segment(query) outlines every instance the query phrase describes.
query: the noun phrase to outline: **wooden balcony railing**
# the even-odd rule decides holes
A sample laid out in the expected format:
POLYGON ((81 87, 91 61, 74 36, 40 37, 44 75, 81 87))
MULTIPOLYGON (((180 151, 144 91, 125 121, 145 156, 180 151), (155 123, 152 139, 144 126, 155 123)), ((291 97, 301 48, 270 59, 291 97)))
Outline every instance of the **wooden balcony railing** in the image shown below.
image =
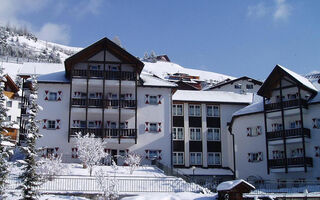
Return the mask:
MULTIPOLYGON (((294 158, 287 158, 287 159, 287 163, 288 167, 303 167, 305 163, 309 167, 313 167, 313 159, 310 157, 306 157, 305 159, 302 157, 298 157, 294 158)), ((284 168, 286 163, 285 161, 286 161, 285 159, 271 159, 267 162, 269 162, 269 167, 272 168, 284 168)))
POLYGON ((87 100, 86 99, 78 98, 72 98, 72 102, 71 102, 73 106, 78 106, 83 107, 87 105, 87 100))
MULTIPOLYGON (((283 108, 288 108, 299 107, 299 102, 300 100, 302 105, 305 109, 307 106, 307 101, 303 99, 294 99, 296 100, 283 101, 282 104, 283 108)), ((281 102, 276 102, 278 103, 268 103, 264 105, 264 107, 266 111, 275 110, 281 109, 281 102)))
POLYGON ((284 134, 286 139, 295 138, 299 138, 303 136, 310 138, 310 129, 305 128, 301 129, 302 128, 297 128, 295 129, 288 129, 284 131, 279 131, 267 132, 267 139, 270 140, 279 140, 283 139, 284 134))
POLYGON ((104 128, 106 129, 100 128, 87 128, 89 129, 83 128, 71 128, 71 135, 76 135, 76 133, 81 132, 82 135, 89 133, 89 134, 93 134, 97 137, 102 138, 136 138, 137 134, 137 129, 110 129, 104 128))
POLYGON ((137 79, 136 74, 135 72, 125 71, 111 71, 95 70, 77 69, 73 69, 72 74, 73 77, 90 78, 100 78, 100 79, 104 78, 107 80, 120 80, 134 81, 137 79))
MULTIPOLYGON (((103 108, 101 107, 108 108, 119 108, 120 105, 120 108, 136 108, 137 105, 136 100, 112 100, 94 99, 88 99, 88 107, 94 107, 103 108)), ((87 99, 77 98, 72 98, 72 106, 84 107, 87 106, 87 99)))
POLYGON ((103 103, 103 100, 101 99, 88 99, 88 106, 91 107, 102 107, 103 103))

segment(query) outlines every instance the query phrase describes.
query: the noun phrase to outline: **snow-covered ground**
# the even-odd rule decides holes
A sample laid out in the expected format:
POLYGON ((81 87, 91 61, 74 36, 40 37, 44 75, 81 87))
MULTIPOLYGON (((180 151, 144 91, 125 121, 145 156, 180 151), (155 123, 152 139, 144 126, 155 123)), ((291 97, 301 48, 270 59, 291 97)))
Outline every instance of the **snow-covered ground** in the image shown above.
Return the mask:
POLYGON ((136 196, 134 196, 122 198, 122 200, 165 200, 192 200, 196 199, 207 200, 213 200, 217 198, 217 194, 203 194, 188 192, 181 192, 177 193, 152 193, 140 194, 136 196))

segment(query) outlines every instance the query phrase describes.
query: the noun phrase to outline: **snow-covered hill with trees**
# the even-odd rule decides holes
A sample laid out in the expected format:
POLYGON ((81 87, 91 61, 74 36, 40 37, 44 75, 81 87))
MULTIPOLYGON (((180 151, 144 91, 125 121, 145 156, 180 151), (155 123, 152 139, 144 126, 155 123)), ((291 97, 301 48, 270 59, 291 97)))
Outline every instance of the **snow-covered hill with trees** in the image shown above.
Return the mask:
POLYGON ((74 54, 83 48, 71 47, 67 46, 45 41, 38 39, 35 35, 31 33, 25 28, 21 28, 11 27, 8 24, 6 27, 0 26, 0 60, 14 60, 14 58, 19 58, 20 61, 25 61, 59 63, 63 62, 66 58, 74 54))

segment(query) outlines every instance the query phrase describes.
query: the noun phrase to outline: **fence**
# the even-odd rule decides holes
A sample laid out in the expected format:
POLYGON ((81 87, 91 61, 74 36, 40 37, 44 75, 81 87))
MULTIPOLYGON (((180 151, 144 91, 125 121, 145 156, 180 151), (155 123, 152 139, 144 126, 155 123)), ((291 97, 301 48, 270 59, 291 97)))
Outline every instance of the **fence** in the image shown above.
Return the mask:
POLYGON ((320 181, 276 181, 266 180, 268 181, 258 182, 252 183, 256 188, 257 189, 249 194, 256 194, 275 193, 303 193, 307 190, 309 192, 319 192, 320 190, 320 181))
POLYGON ((23 64, 25 62, 30 62, 43 63, 41 62, 46 63, 57 63, 59 62, 54 62, 48 58, 49 59, 39 58, 23 58, 17 57, 5 56, 1 56, 0 54, 0 62, 13 63, 19 64, 23 64))
MULTIPOLYGON (((198 185, 190 183, 188 183, 181 179, 173 177, 130 177, 116 176, 116 189, 121 193, 151 192, 201 192, 202 188, 198 185)), ((38 190, 41 192, 58 193, 68 192, 69 193, 100 193, 100 189, 94 177, 85 177, 57 176, 53 180, 45 182, 39 186, 38 190)), ((19 179, 16 177, 12 177, 14 178, 9 179, 9 183, 8 190, 14 190, 18 187, 19 183, 19 179)), ((110 186, 112 177, 108 179, 107 186, 108 187, 110 186)))

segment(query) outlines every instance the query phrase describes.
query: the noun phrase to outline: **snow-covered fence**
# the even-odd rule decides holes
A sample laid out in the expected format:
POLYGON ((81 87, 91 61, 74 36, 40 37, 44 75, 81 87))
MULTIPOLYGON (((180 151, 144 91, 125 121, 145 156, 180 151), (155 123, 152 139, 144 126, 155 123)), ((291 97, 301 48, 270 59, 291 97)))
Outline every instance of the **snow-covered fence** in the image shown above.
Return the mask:
POLYGON ((57 62, 53 62, 52 60, 43 58, 26 58, 18 57, 4 56, 0 55, 0 62, 13 63, 19 64, 23 64, 24 62, 28 62, 45 63, 59 63, 57 62))
POLYGON ((254 194, 275 193, 302 193, 307 190, 307 191, 312 192, 319 192, 320 190, 320 181, 300 181, 302 182, 296 181, 285 181, 287 182, 279 181, 275 181, 267 180, 269 181, 264 181, 253 183, 255 182, 251 183, 257 188, 249 194, 254 194))
MULTIPOLYGON (((140 177, 120 176, 116 177, 118 183, 117 188, 120 193, 152 192, 199 192, 203 191, 203 188, 196 184, 190 183, 185 182, 183 179, 174 177, 140 177)), ((60 176, 56 176, 52 181, 48 181, 41 185, 39 189, 40 192, 59 193, 67 192, 70 193, 100 193, 100 189, 94 177, 80 177, 60 176)), ((19 179, 11 177, 9 180, 9 184, 8 189, 13 191, 19 184, 19 179)), ((109 179, 107 184, 112 184, 109 179)))

